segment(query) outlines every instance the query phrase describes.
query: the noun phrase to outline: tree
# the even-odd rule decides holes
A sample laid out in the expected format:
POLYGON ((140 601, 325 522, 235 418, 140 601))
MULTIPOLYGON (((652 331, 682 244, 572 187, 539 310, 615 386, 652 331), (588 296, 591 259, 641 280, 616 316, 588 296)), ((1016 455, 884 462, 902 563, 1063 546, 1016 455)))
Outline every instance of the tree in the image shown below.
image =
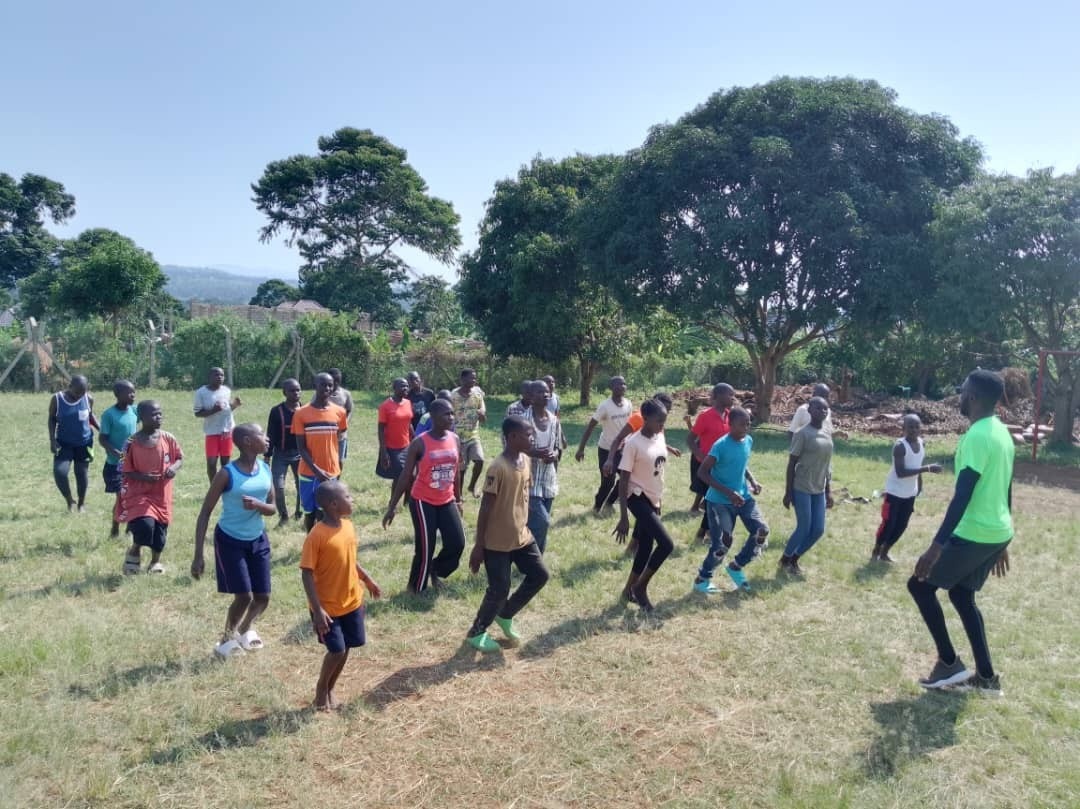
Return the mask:
POLYGON ((43 217, 47 216, 55 224, 62 224, 75 214, 75 198, 66 192, 63 185, 40 175, 26 174, 17 182, 7 173, 0 173, 0 288, 11 288, 20 280, 45 267, 57 246, 57 240, 44 229, 43 217))
POLYGON ((268 279, 259 285, 248 305, 273 308, 286 301, 295 301, 301 299, 301 291, 297 288, 280 279, 268 279))
POLYGON ((460 288, 463 308, 478 321, 489 347, 497 354, 530 356, 556 364, 576 357, 580 366, 580 401, 587 405, 594 373, 600 363, 617 355, 625 329, 620 308, 608 292, 589 279, 574 223, 587 195, 612 176, 619 162, 614 156, 577 156, 559 161, 537 159, 519 171, 517 178, 498 182, 481 224, 479 247, 462 261, 460 288))
POLYGON ((42 269, 26 280, 20 287, 27 301, 28 313, 40 315, 42 306, 47 302, 47 308, 67 311, 82 317, 102 315, 112 323, 114 338, 118 332, 122 316, 147 304, 155 294, 162 292, 167 279, 151 255, 137 246, 131 239, 113 231, 101 228, 86 230, 73 240, 65 242, 60 250, 58 266, 42 269))
MULTIPOLYGON (((989 176, 955 194, 940 205, 934 231, 940 270, 937 296, 941 312, 974 328, 990 323, 1018 328, 1028 349, 1080 350, 1080 171, 1056 177, 1050 168, 1030 172, 1027 177, 989 176)), ((1080 396, 1080 362, 1056 357, 1050 374, 1054 385, 1054 427, 1051 441, 1070 442, 1076 404, 1080 396)))
POLYGON ((586 239, 597 276, 631 306, 659 304, 744 346, 754 367, 758 419, 768 419, 778 364, 792 351, 859 321, 880 321, 905 312, 902 290, 926 274, 926 229, 940 192, 971 179, 981 155, 976 143, 958 138, 955 127, 943 117, 918 115, 897 105, 893 92, 869 80, 781 78, 759 86, 720 91, 675 124, 655 127, 642 147, 630 153, 608 191, 584 216, 586 239))
POLYGON ((460 219, 449 202, 429 195, 425 181, 406 160, 406 151, 367 130, 341 128, 332 135, 318 138, 318 155, 299 155, 269 163, 260 180, 252 186, 255 205, 270 221, 260 231, 260 240, 269 241, 284 232, 288 246, 296 245, 305 262, 299 273, 304 294, 333 309, 362 309, 376 315, 394 311, 392 285, 403 283, 409 266, 394 250, 402 245, 414 248, 449 265, 461 241, 458 227, 460 219))
POLYGON ((458 290, 450 285, 443 279, 434 275, 426 275, 419 278, 410 285, 407 325, 411 330, 429 333, 441 330, 453 332, 464 317, 458 290))

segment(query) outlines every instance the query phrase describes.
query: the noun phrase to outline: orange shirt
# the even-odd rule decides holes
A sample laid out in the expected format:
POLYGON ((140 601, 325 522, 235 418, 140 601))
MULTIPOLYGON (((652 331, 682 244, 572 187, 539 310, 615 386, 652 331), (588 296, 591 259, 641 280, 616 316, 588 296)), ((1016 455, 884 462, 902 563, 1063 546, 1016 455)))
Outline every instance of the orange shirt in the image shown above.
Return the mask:
MULTIPOLYGON (((324 408, 318 408, 312 404, 305 405, 294 412, 291 426, 293 435, 304 437, 307 450, 315 464, 331 477, 337 477, 341 471, 338 442, 338 433, 346 431, 348 427, 346 410, 338 405, 328 403, 324 408)), ((314 470, 301 458, 299 465, 299 474, 308 477, 314 476, 314 470)))
POLYGON ((413 412, 411 401, 405 398, 399 403, 389 397, 378 407, 378 424, 384 425, 384 434, 385 448, 393 450, 399 450, 408 446, 412 438, 411 431, 413 412))
POLYGON ((183 457, 179 444, 170 433, 159 431, 155 446, 147 446, 141 443, 138 435, 132 436, 125 448, 122 472, 156 473, 162 476, 158 481, 135 480, 125 475, 122 482, 118 520, 125 523, 140 517, 151 517, 157 522, 167 525, 171 523, 174 479, 163 477, 165 469, 183 457))
POLYGON ((640 430, 644 424, 644 418, 639 410, 631 414, 628 418, 626 424, 631 428, 631 434, 640 431, 640 430))
POLYGON ((357 569, 357 538, 352 520, 342 519, 339 527, 333 527, 321 522, 316 523, 305 539, 301 554, 300 569, 312 570, 317 597, 322 607, 333 619, 357 610, 363 604, 363 589, 357 569))

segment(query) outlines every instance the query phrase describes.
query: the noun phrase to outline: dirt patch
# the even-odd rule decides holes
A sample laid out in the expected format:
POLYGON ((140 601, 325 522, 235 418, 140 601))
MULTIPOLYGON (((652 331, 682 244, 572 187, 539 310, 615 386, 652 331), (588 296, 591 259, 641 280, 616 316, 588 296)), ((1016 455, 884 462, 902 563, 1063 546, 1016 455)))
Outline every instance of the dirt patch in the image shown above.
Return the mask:
POLYGON ((1080 492, 1080 468, 1068 466, 1058 466, 1046 464, 1036 464, 1029 461, 1021 461, 1017 460, 1014 464, 1014 479, 1018 482, 1034 485, 1064 488, 1076 492, 1080 492))

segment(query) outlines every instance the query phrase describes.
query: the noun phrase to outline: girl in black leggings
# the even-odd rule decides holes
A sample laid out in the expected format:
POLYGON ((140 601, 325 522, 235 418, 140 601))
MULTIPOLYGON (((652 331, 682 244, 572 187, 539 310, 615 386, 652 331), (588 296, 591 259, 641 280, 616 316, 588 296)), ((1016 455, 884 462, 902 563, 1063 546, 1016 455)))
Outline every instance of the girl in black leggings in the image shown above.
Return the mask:
POLYGON ((638 540, 638 546, 623 594, 625 599, 640 606, 643 611, 649 612, 654 609, 646 591, 650 580, 673 549, 673 542, 661 522, 660 513, 667 453, 663 430, 668 411, 658 401, 650 400, 640 406, 645 425, 624 442, 619 468, 619 495, 621 516, 614 533, 618 542, 624 542, 630 530, 628 513, 632 513, 636 521, 634 533, 638 540))

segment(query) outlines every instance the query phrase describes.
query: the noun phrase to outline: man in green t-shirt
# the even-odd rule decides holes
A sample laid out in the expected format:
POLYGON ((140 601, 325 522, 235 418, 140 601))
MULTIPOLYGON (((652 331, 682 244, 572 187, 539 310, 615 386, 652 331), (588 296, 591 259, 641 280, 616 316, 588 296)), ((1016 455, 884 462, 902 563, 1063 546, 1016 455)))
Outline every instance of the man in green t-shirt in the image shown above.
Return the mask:
POLYGON ((992 695, 1001 695, 1000 680, 992 666, 982 615, 975 603, 975 595, 991 573, 1001 577, 1009 570, 1008 546, 1012 538, 1011 491, 1015 446, 1008 431, 993 412, 1005 389, 1000 375, 979 369, 968 376, 961 389, 960 412, 971 421, 971 427, 961 439, 955 456, 956 488, 943 521, 929 548, 920 556, 908 586, 937 647, 938 659, 930 675, 918 682, 925 688, 956 686, 992 695), (969 672, 953 648, 936 591, 945 588, 961 619, 975 658, 975 674, 969 672))

